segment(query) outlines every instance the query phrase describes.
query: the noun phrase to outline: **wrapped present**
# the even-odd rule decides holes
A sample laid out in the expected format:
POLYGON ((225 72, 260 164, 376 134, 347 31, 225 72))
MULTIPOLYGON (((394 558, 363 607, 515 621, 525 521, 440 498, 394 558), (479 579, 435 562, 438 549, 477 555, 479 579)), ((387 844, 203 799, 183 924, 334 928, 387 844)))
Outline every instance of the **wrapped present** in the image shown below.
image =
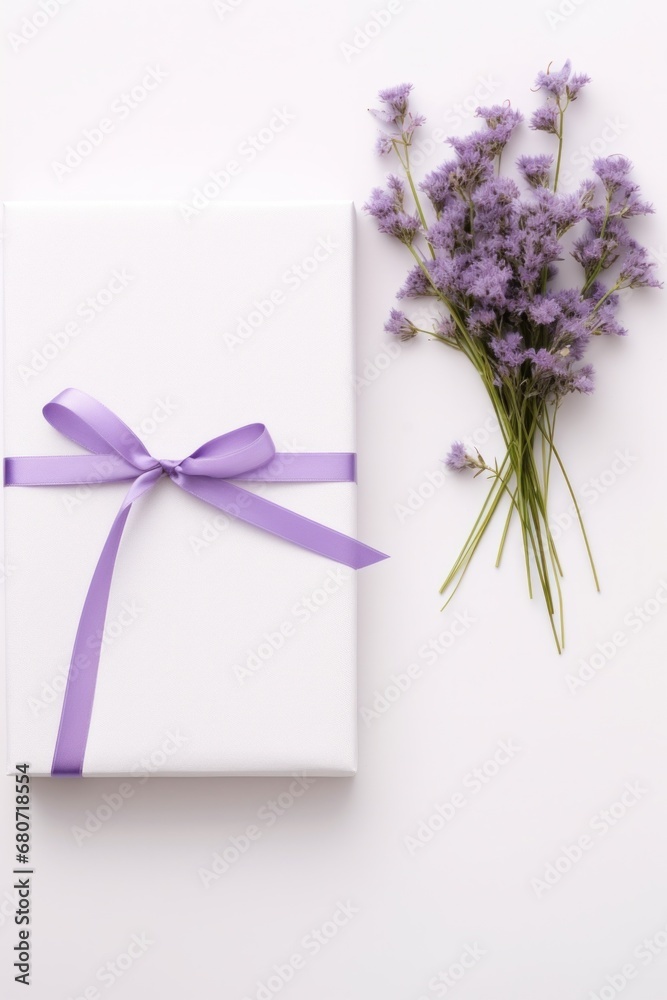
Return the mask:
POLYGON ((14 204, 5 205, 5 505, 8 768, 27 761, 33 774, 128 775, 158 752, 163 775, 350 775, 356 770, 356 570, 385 556, 356 540, 353 288, 353 206, 349 203, 213 205, 189 224, 172 204, 14 204))

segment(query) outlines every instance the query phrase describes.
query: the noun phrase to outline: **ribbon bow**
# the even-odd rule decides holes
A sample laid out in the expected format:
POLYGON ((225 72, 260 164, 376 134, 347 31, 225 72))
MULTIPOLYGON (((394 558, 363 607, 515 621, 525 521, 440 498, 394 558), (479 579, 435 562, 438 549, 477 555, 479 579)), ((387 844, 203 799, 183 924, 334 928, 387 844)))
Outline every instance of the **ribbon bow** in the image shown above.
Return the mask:
POLYGON ((165 475, 180 488, 219 509, 297 545, 357 570, 388 557, 352 538, 242 488, 229 480, 273 482, 355 482, 355 453, 278 453, 264 424, 249 424, 210 440, 181 461, 154 459, 134 432, 103 404, 80 390, 68 388, 43 407, 43 415, 54 428, 90 452, 86 455, 35 457, 13 457, 5 459, 5 486, 70 485, 132 481, 102 550, 83 605, 69 669, 51 774, 81 774, 90 725, 101 645, 86 640, 103 632, 114 566, 125 523, 133 504, 165 475))

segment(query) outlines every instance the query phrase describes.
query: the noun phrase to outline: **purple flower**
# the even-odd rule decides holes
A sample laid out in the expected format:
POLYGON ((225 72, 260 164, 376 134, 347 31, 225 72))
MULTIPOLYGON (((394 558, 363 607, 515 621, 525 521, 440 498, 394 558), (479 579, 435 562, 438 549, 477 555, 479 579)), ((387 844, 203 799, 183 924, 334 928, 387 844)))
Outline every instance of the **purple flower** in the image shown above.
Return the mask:
POLYGON ((494 309, 478 307, 474 307, 470 311, 467 325, 470 332, 475 336, 483 336, 488 334, 492 329, 498 318, 498 314, 494 309))
POLYGON ((502 260, 495 260, 485 257, 470 262, 461 273, 461 281, 462 289, 466 295, 486 306, 503 306, 506 302, 507 287, 512 275, 511 268, 502 260))
POLYGON ((630 160, 623 156, 619 155, 615 155, 604 158, 596 158, 593 163, 592 167, 594 171, 603 183, 608 192, 612 193, 620 186, 624 184, 628 175, 632 168, 632 164, 630 160))
POLYGON ((388 191, 377 188, 373 189, 369 201, 362 207, 365 211, 376 219, 380 232, 394 236, 408 245, 412 244, 416 235, 421 229, 421 222, 417 216, 407 213, 403 210, 404 198, 404 184, 400 178, 390 175, 387 180, 388 186, 388 191))
POLYGON ((494 209, 500 210, 519 198, 520 193, 516 184, 511 178, 501 177, 491 177, 476 193, 474 199, 476 209, 490 211, 494 209))
POLYGON ((406 341, 415 337, 418 331, 416 327, 402 311, 392 308, 389 318, 386 322, 384 329, 388 332, 399 337, 402 341, 406 341))
POLYGON ((496 154, 487 146, 480 144, 477 140, 478 132, 464 140, 450 139, 449 143, 456 148, 458 156, 456 160, 446 162, 427 176, 421 186, 433 204, 437 212, 441 212, 451 197, 465 197, 475 190, 481 183, 493 176, 493 160, 496 154))
POLYGON ((517 160, 517 166, 520 172, 523 177, 531 187, 548 187, 550 179, 550 172, 553 162, 553 156, 546 154, 532 156, 524 155, 517 160))
POLYGON ((584 269, 585 274, 588 275, 598 271, 604 260, 608 247, 608 242, 598 236, 597 238, 592 231, 575 241, 572 256, 584 269))
POLYGON ((398 85, 381 89, 378 93, 379 99, 384 103, 388 103, 398 107, 401 107, 405 110, 407 100, 413 88, 412 83, 403 83, 398 85))
POLYGON ((594 388, 594 369, 592 365, 588 364, 582 367, 572 374, 572 389, 585 394, 589 394, 593 392, 594 388))
MULTIPOLYGON (((503 177, 492 177, 478 188, 472 196, 474 211, 474 229, 479 243, 497 235, 508 235, 513 231, 518 201, 520 194, 517 186, 513 180, 503 177)), ((487 250, 491 251, 491 247, 486 246, 487 250)))
MULTIPOLYGON (((619 156, 600 158, 593 163, 594 177, 586 178, 574 193, 553 192, 553 155, 540 153, 523 155, 516 160, 518 174, 529 186, 520 191, 513 178, 499 173, 497 160, 522 116, 508 104, 477 108, 483 127, 466 136, 449 139, 455 155, 428 173, 420 185, 433 210, 426 226, 412 209, 411 195, 399 177, 389 176, 385 189, 374 189, 365 208, 376 219, 378 228, 410 246, 419 263, 411 267, 397 298, 427 297, 438 301, 443 310, 433 332, 469 353, 473 337, 475 352, 496 388, 555 402, 567 393, 592 391, 592 371, 586 366, 577 368, 584 358, 592 336, 625 334, 617 318, 620 288, 660 285, 647 250, 631 237, 630 217, 651 211, 631 177, 631 161, 619 156), (555 287, 559 264, 569 253, 585 272, 578 285, 555 287), (608 280, 604 274, 616 265, 619 277, 608 280), (575 230, 571 244, 566 249, 563 239, 570 230, 575 230)), ((573 75, 569 62, 560 70, 539 75, 538 82, 551 99, 532 116, 531 127, 559 135, 563 111, 589 80, 584 74, 573 75)), ((381 92, 388 119, 400 131, 378 140, 379 151, 389 151, 395 142, 407 144, 406 133, 414 120, 408 107, 409 85, 381 92)), ((414 337, 417 327, 397 308, 388 319, 385 330, 403 339, 414 337)), ((471 456, 457 449, 452 458, 467 463, 471 456)))
POLYGON ((409 121, 410 129, 412 132, 415 128, 420 127, 426 122, 426 116, 422 115, 414 115, 410 113, 409 116, 409 121))
POLYGON ((571 63, 568 59, 560 70, 552 72, 549 69, 545 72, 538 73, 536 80, 536 87, 544 89, 558 100, 564 96, 571 101, 575 100, 583 86, 590 82, 590 78, 585 74, 572 74, 571 63))
POLYGON ((376 152, 385 156, 396 148, 396 142, 406 146, 410 145, 414 131, 423 124, 425 120, 424 116, 412 114, 409 109, 409 95, 412 89, 412 84, 405 83, 381 90, 378 95, 383 107, 370 110, 373 115, 390 127, 389 132, 380 134, 376 141, 376 152))
POLYGON ((483 118, 487 126, 487 131, 479 133, 480 141, 492 152, 494 156, 499 154, 507 143, 516 127, 523 121, 523 116, 519 111, 512 108, 508 103, 501 105, 496 105, 489 107, 478 107, 475 112, 476 117, 483 118))
POLYGON ((582 193, 557 195, 553 192, 544 188, 540 188, 535 190, 535 196, 539 212, 544 216, 544 223, 552 225, 558 238, 565 234, 572 226, 586 218, 587 214, 582 193))
POLYGON ((653 214, 654 210, 653 206, 649 203, 641 200, 638 193, 639 191, 638 185, 628 185, 625 191, 620 205, 618 202, 613 206, 616 213, 621 217, 626 218, 641 215, 653 214))
POLYGON ((593 169, 602 182, 608 197, 612 214, 625 218, 640 215, 650 214, 654 211, 651 205, 641 200, 639 196, 639 186, 628 178, 633 166, 628 159, 619 155, 615 155, 604 158, 597 158, 593 164, 593 169))
POLYGON ((578 74, 573 74, 567 83, 566 94, 570 101, 574 101, 577 97, 580 91, 591 79, 588 75, 580 73, 578 74))
POLYGON ((559 115, 557 107, 552 104, 547 104, 537 109, 533 114, 529 123, 531 129, 548 132, 558 135, 559 129, 559 115))
POLYGON ((627 331, 617 320, 615 314, 617 308, 618 298, 617 294, 608 295, 607 290, 600 282, 595 282, 589 293, 591 300, 595 303, 591 309, 588 322, 592 335, 604 335, 627 336, 627 331))
POLYGON ((427 264, 428 269, 432 283, 443 295, 449 299, 454 300, 462 294, 461 279, 461 273, 466 265, 466 255, 459 255, 437 254, 435 259, 427 264))
POLYGON ((530 317, 536 324, 547 325, 553 322, 561 313, 561 308, 557 300, 551 297, 542 295, 538 295, 528 304, 527 311, 530 317))
POLYGON ((592 365, 585 365, 578 369, 572 368, 572 363, 576 360, 572 352, 567 346, 556 351, 550 351, 544 348, 537 350, 532 349, 527 352, 532 370, 533 381, 536 393, 543 398, 558 398, 575 391, 590 394, 594 388, 594 371, 592 365))
POLYGON ((420 189, 426 193, 437 213, 442 212, 449 201, 453 199, 454 188, 452 184, 452 176, 456 170, 456 164, 453 160, 443 164, 432 172, 428 173, 420 185, 420 189))
POLYGON ((447 210, 429 229, 426 236, 434 248, 452 253, 469 242, 469 234, 466 228, 469 217, 469 210, 463 202, 453 199, 447 210))
POLYGON ((421 223, 418 217, 404 212, 397 212, 380 220, 378 226, 381 232, 394 236, 407 245, 411 245, 417 235, 421 230, 421 223))
POLYGON ((570 352, 567 348, 562 348, 561 351, 555 353, 543 348, 536 350, 531 348, 526 354, 531 363, 534 374, 539 375, 549 374, 550 375, 556 375, 564 373, 567 367, 567 358, 570 352))
POLYGON ((461 471, 468 468, 480 468, 479 461, 468 453, 462 441, 454 441, 444 461, 446 466, 453 471, 461 471))
POLYGON ((523 120, 524 116, 508 107, 496 106, 492 108, 477 108, 477 116, 485 118, 487 128, 472 133, 465 137, 450 137, 447 141, 455 150, 462 161, 478 158, 491 160, 501 153, 511 136, 516 126, 523 120))
POLYGON ((648 250, 632 239, 628 252, 622 262, 619 278, 622 287, 636 288, 641 287, 663 287, 655 273, 656 262, 649 259, 648 250))
POLYGON ((434 291, 426 276, 420 267, 417 265, 410 270, 404 283, 397 293, 397 298, 401 299, 434 295, 434 291))
POLYGON ((540 71, 536 77, 535 86, 546 90, 555 97, 560 97, 565 93, 567 82, 571 74, 571 61, 567 60, 560 71, 552 72, 548 69, 546 72, 540 71))
POLYGON ((535 284, 542 281, 545 271, 561 256, 562 248, 555 234, 555 222, 550 212, 539 207, 534 206, 519 218, 520 229, 515 235, 516 248, 517 252, 515 265, 518 279, 525 289, 531 291, 535 284))
POLYGON ((363 206, 363 210, 377 219, 382 219, 382 217, 395 211, 395 199, 391 194, 379 188, 374 188, 371 192, 370 198, 363 206))
POLYGON ((380 155, 386 155, 390 153, 394 150, 394 140, 391 135, 384 133, 380 133, 376 140, 376 152, 380 155))
POLYGON ((447 314, 442 314, 435 323, 435 328, 434 332, 438 335, 445 338, 451 339, 455 338, 457 331, 456 325, 452 317, 447 314))
POLYGON ((494 105, 490 107, 478 107, 475 112, 476 117, 484 119, 488 127, 492 129, 503 127, 515 128, 523 119, 522 114, 507 103, 502 105, 494 105))
POLYGON ((501 376, 506 377, 521 367, 527 356, 524 342, 520 333, 510 332, 501 337, 492 337, 489 342, 489 346, 496 361, 496 369, 501 376))
POLYGON ((378 97, 383 106, 379 109, 372 109, 372 113, 381 120, 389 124, 400 124, 408 111, 409 96, 413 85, 409 83, 405 83, 390 87, 379 91, 378 97))

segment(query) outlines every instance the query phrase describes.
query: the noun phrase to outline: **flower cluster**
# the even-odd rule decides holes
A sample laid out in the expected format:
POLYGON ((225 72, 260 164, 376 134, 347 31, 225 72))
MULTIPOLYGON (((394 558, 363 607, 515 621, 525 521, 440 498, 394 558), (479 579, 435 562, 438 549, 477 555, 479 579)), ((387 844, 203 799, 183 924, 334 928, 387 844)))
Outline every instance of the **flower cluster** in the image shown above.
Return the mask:
MULTIPOLYGON (((384 126, 376 147, 381 154, 395 153, 407 179, 390 175, 385 189, 375 188, 364 208, 376 220, 380 231, 398 238, 410 251, 414 262, 398 294, 400 300, 427 296, 441 307, 441 314, 431 336, 466 355, 478 369, 501 422, 508 447, 507 466, 498 476, 505 491, 514 476, 518 492, 544 489, 524 454, 541 434, 553 454, 552 424, 561 401, 570 393, 591 393, 594 385, 593 367, 583 360, 593 336, 626 334, 617 317, 620 291, 659 284, 650 255, 630 234, 631 219, 653 210, 641 197, 627 158, 617 155, 596 159, 589 176, 571 194, 558 191, 566 111, 589 82, 589 76, 573 73, 569 60, 559 71, 540 72, 535 83, 546 99, 529 120, 529 128, 554 136, 555 154, 524 154, 515 159, 515 170, 506 172, 507 148, 524 117, 508 103, 476 109, 479 127, 468 136, 447 139, 452 154, 416 185, 410 166, 410 150, 415 132, 425 120, 410 110, 411 85, 405 84, 379 92, 381 107, 373 112, 384 126), (574 287, 565 287, 558 270, 568 254, 581 266, 581 278, 574 287)), ((420 332, 403 312, 393 308, 385 329, 407 341, 420 332)), ((452 469, 483 468, 456 442, 446 462, 452 469)), ((524 534, 535 536, 549 526, 524 523, 524 534)), ((546 507, 546 495, 532 498, 546 507)))
MULTIPOLYGON (((405 183, 390 175, 387 190, 375 189, 364 209, 377 219, 379 229, 412 247, 421 236, 429 249, 419 257, 398 294, 401 299, 430 295, 443 301, 453 319, 448 331, 455 340, 461 324, 484 353, 496 385, 520 386, 522 394, 557 399, 572 391, 591 392, 593 382, 591 366, 577 367, 592 335, 626 333, 615 317, 621 289, 658 284, 648 252, 631 237, 626 220, 652 211, 630 179, 631 163, 621 155, 596 160, 592 167, 598 180, 587 179, 574 194, 558 194, 552 155, 520 155, 516 166, 529 191, 522 193, 514 179, 498 175, 498 161, 523 116, 507 104, 477 109, 484 126, 466 137, 449 139, 455 155, 425 177, 420 187, 434 210, 430 225, 405 209, 405 183), (581 288, 555 289, 558 266, 565 254, 564 237, 580 223, 585 229, 569 251, 584 271, 581 288)), ((590 79, 582 74, 572 75, 569 61, 559 72, 539 73, 536 84, 548 93, 550 101, 531 117, 531 127, 561 134, 564 111, 590 79)), ((385 109, 374 112, 391 128, 381 136, 380 149, 408 150, 414 130, 424 119, 409 112, 409 84, 379 93, 385 109)), ((395 309, 386 328, 406 338, 406 322, 395 309)))

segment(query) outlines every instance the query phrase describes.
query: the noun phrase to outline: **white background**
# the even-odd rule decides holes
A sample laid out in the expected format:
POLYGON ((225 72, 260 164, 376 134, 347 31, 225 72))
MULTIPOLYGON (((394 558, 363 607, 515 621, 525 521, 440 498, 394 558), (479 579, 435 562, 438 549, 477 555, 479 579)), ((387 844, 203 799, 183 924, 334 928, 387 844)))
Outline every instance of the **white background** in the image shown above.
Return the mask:
MULTIPOLYGON (((360 576, 360 708, 367 708, 413 662, 423 668, 408 690, 360 728, 360 769, 356 779, 322 779, 292 801, 287 779, 134 781, 130 797, 87 838, 75 833, 118 792, 119 780, 34 783, 33 997, 43 1000, 86 996, 243 999, 270 995, 259 988, 298 952, 303 965, 277 993, 291 1000, 409 1000, 448 994, 462 1000, 664 999, 667 994, 666 750, 665 609, 634 631, 634 608, 654 599, 667 572, 664 518, 665 294, 637 292, 622 307, 631 338, 594 345, 600 386, 595 396, 571 401, 560 425, 562 447, 580 495, 603 582, 603 595, 595 595, 565 496, 553 496, 566 575, 568 648, 556 657, 540 604, 526 600, 516 534, 501 571, 492 570, 497 533, 480 552, 453 606, 440 614, 437 589, 482 497, 483 482, 439 476, 450 439, 471 434, 489 458, 500 449, 481 387, 462 361, 426 341, 408 345, 394 358, 382 326, 407 263, 399 250, 360 216, 358 230, 360 533, 393 557, 360 576), (458 791, 466 803, 427 844, 410 852, 407 841, 458 791), (200 874, 254 823, 262 835, 206 888, 200 874), (621 629, 628 639, 574 694, 566 681, 621 629), (502 739, 521 749, 475 795, 468 774, 492 757, 502 739), (450 627, 457 614, 475 620, 430 667, 418 650, 450 627), (340 913, 339 901, 357 911, 316 954, 308 935, 340 913), (637 799, 605 834, 600 818, 634 781, 637 799), (123 958, 134 934, 153 943, 129 965, 123 958), (562 853, 586 835, 591 848, 569 866, 562 853), (464 949, 480 957, 452 987, 464 949), (535 883, 557 861, 562 872, 547 891, 535 883), (270 804, 282 794, 289 807, 269 826, 270 804), (97 971, 119 960, 123 975, 97 971)), ((596 151, 628 153, 658 214, 637 229, 660 261, 665 257, 663 11, 644 0, 631 4, 598 0, 452 4, 401 0, 382 28, 364 28, 386 3, 243 0, 218 12, 210 0, 71 1, 15 51, 9 36, 41 8, 34 1, 10 0, 3 5, 3 199, 173 199, 184 203, 283 107, 295 119, 234 178, 222 197, 233 199, 353 198, 359 207, 386 167, 373 155, 374 124, 366 112, 378 88, 407 79, 415 82, 415 102, 428 117, 423 140, 436 128, 463 133, 477 92, 483 103, 510 99, 529 112, 539 99, 530 89, 536 70, 569 57, 595 80, 572 110, 564 167, 573 173, 596 151), (52 167, 154 66, 168 76, 82 163, 59 181, 52 167)), ((0 975, 3 997, 25 995, 12 981, 13 782, 2 782, 0 861, 0 975)), ((438 151, 424 156, 425 167, 438 164, 438 151)))

